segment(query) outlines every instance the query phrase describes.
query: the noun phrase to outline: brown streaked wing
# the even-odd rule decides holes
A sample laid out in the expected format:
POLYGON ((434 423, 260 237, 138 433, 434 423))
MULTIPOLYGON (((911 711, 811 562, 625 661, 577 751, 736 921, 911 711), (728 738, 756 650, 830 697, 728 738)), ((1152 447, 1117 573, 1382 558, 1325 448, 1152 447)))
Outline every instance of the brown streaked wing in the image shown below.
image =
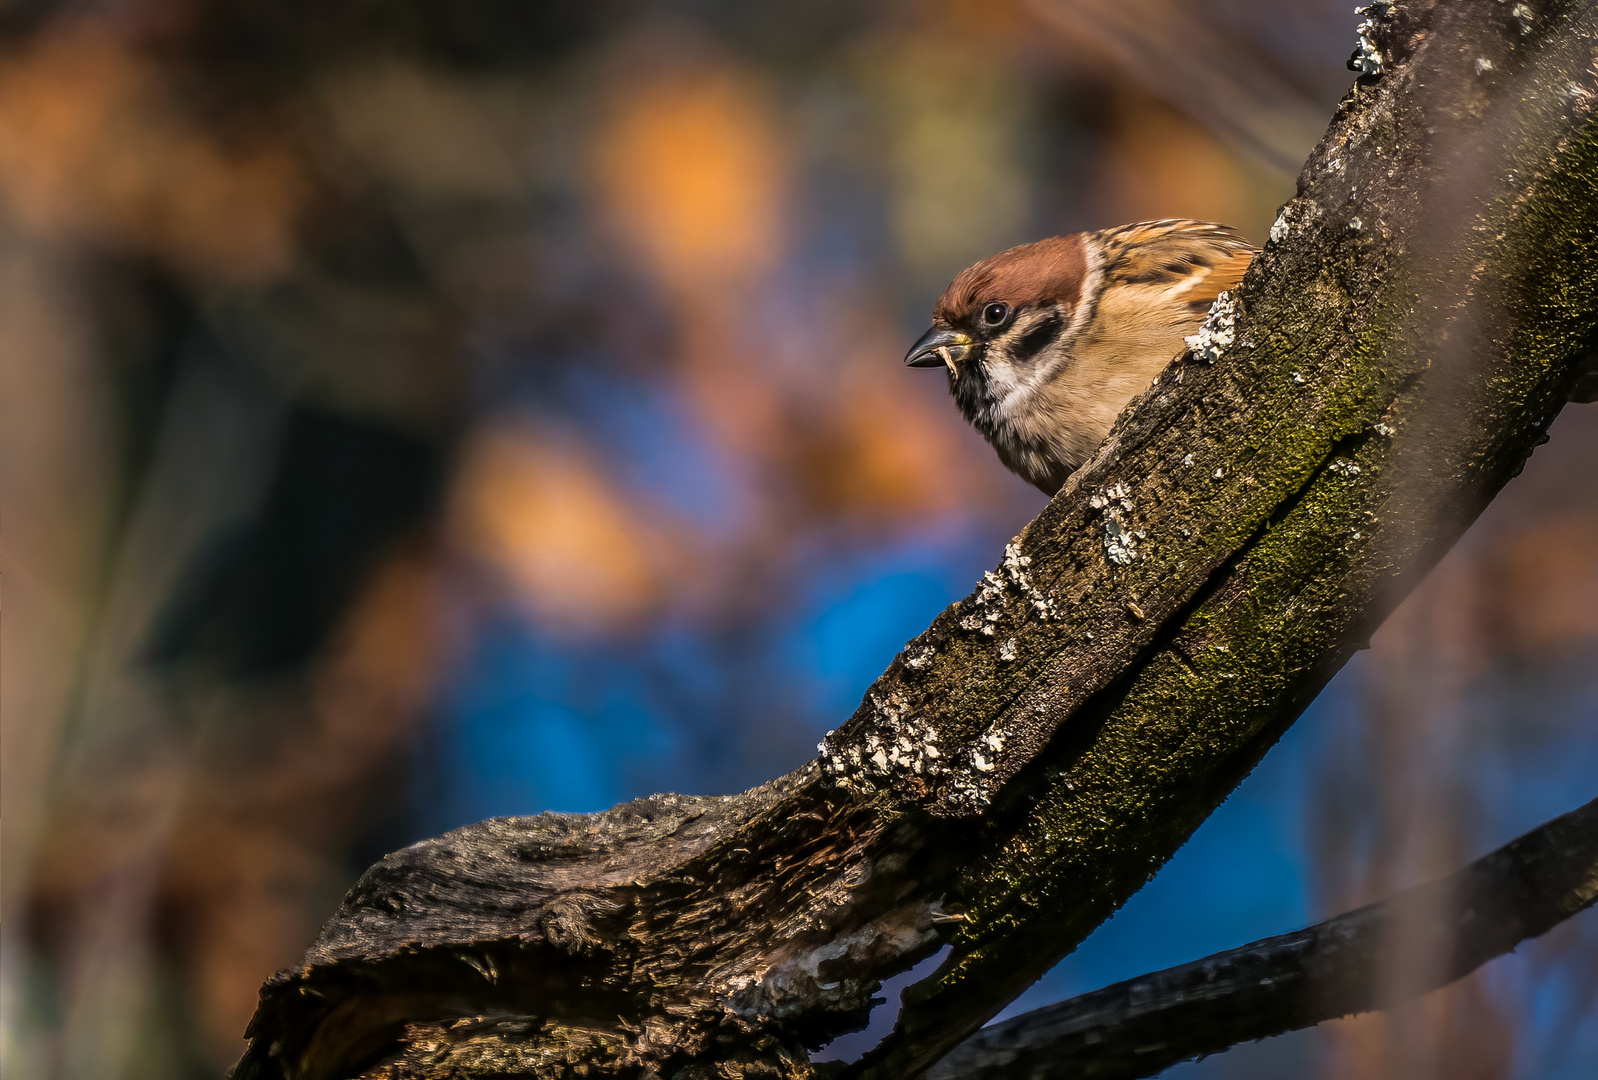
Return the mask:
POLYGON ((1235 288, 1239 285, 1256 252, 1249 247, 1223 258, 1213 266, 1208 275, 1198 282, 1186 294, 1189 303, 1207 308, 1211 305, 1221 292, 1235 288))
POLYGON ((1132 224, 1094 234, 1103 251, 1105 275, 1126 285, 1145 286, 1169 294, 1178 291, 1186 303, 1207 308, 1221 292, 1237 285, 1255 253, 1243 237, 1224 225, 1180 219, 1169 219, 1132 224))

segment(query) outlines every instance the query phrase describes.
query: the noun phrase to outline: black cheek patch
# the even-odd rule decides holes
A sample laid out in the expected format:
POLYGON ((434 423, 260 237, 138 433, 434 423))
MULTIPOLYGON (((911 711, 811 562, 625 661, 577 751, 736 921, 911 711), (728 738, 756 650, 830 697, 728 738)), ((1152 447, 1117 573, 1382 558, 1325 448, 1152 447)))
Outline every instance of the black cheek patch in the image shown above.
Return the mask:
POLYGON ((1031 360, 1042 350, 1058 338, 1064 324, 1064 318, 1056 311, 1040 321, 1026 331, 1009 353, 1009 357, 1012 362, 1023 363, 1031 360))

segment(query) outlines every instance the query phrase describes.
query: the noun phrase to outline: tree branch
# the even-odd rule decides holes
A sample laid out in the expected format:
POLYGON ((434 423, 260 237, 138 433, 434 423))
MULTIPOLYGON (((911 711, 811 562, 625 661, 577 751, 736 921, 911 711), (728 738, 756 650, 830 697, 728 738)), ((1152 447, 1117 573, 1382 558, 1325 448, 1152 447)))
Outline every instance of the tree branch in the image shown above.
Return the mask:
POLYGON ((1064 1080, 1131 1080, 1152 1075, 1181 1061, 1342 1016, 1383 1008, 1449 983, 1598 902, 1598 803, 1596 799, 1508 843, 1455 874, 1316 925, 1103 988, 983 1029, 928 1070, 924 1080, 1064 1080), (1418 933, 1430 939, 1443 962, 1399 983, 1382 963, 1397 935, 1418 933))
POLYGON ((266 984, 237 1078, 562 1076, 577 1068, 623 1076, 812 1076, 806 1049, 863 1024, 879 982, 949 943, 949 960, 907 993, 896 1031, 852 1071, 875 1080, 918 1074, 981 1025, 1149 880, 1523 463, 1576 383, 1572 361, 1598 333, 1598 151, 1593 6, 1546 0, 1527 24, 1493 0, 1403 5, 1377 34, 1384 68, 1347 97, 1234 302, 1218 304, 1208 323, 1215 349, 1174 363, 1123 416, 1097 456, 1073 476, 976 590, 909 645, 810 765, 732 798, 654 797, 601 813, 487 821, 393 854, 366 873, 303 961, 266 984))

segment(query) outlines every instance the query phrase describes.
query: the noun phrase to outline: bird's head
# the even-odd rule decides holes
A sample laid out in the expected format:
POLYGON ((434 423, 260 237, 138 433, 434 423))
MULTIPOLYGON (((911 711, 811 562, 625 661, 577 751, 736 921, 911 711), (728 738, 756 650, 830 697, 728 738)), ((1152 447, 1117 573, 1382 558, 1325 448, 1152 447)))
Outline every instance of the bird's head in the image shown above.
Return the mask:
POLYGON ((946 366, 952 392, 969 419, 979 424, 996 419, 992 412, 1026 399, 1034 389, 1050 380, 1066 359, 1069 341, 1075 333, 1089 275, 1087 251, 1080 234, 1051 238, 1009 249, 976 263, 959 274, 936 303, 932 326, 911 348, 904 362, 911 367, 946 366))
POLYGON ((1254 254, 1245 239, 1225 226, 1182 219, 1165 219, 1046 239, 1002 252, 961 271, 936 303, 932 328, 911 348, 905 362, 912 367, 946 366, 952 395, 963 413, 995 448, 1004 464, 1051 496, 1109 433, 1118 412, 1182 351, 1185 337, 1197 331, 1220 292, 1238 285, 1254 254))

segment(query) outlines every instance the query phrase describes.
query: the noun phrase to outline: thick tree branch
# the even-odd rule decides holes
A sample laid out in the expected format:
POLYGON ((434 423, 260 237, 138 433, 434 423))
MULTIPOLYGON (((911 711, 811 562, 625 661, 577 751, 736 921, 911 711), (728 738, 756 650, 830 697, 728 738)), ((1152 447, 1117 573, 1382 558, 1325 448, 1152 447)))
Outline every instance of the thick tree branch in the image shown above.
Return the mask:
POLYGON ((1103 988, 983 1029, 928 1070, 924 1080, 1065 1080, 1123 1080, 1151 1076, 1177 1062, 1346 1015, 1383 1008, 1451 982, 1598 902, 1598 802, 1597 798, 1494 851, 1455 874, 1316 925, 1103 988), (1399 977, 1382 962, 1399 935, 1427 937, 1440 963, 1399 977))
POLYGON ((879 981, 950 943, 949 960, 909 992, 896 1032, 852 1071, 879 1080, 922 1072, 1078 943, 1166 861, 1522 464, 1577 382, 1573 357, 1590 349, 1598 328, 1597 14, 1590 5, 1545 0, 1525 19, 1493 0, 1401 5, 1377 36, 1384 67, 1346 98, 1238 295, 1211 314, 1211 350, 1172 364, 977 589, 908 646, 812 763, 755 791, 727 798, 652 797, 605 813, 487 821, 391 855, 366 874, 298 967, 265 986, 238 1078, 561 1076, 575 1068, 638 1076, 811 1076, 806 1048, 863 1022, 879 981))

